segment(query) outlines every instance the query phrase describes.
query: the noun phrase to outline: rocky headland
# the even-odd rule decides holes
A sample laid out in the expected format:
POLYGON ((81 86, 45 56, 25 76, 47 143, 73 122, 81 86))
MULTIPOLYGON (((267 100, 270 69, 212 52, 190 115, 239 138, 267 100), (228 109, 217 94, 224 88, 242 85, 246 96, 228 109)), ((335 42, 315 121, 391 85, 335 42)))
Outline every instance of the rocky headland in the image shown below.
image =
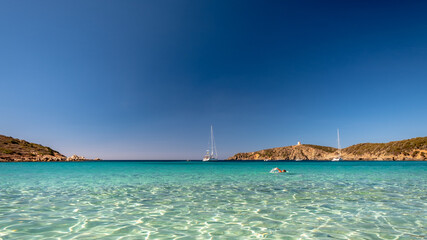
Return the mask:
POLYGON ((74 155, 68 158, 57 151, 45 146, 39 145, 41 144, 31 143, 26 141, 11 137, 0 135, 0 162, 40 162, 63 161, 84 161, 92 159, 87 159, 81 156, 74 155))
MULTIPOLYGON (((417 161, 427 161, 427 137, 419 137, 400 141, 395 141, 387 143, 363 143, 350 146, 341 150, 341 158, 344 160, 361 160, 384 161, 408 161, 412 160, 417 161)), ((226 160, 331 160, 338 156, 339 152, 337 148, 306 144, 299 144, 292 146, 280 147, 245 153, 238 153, 226 160)))

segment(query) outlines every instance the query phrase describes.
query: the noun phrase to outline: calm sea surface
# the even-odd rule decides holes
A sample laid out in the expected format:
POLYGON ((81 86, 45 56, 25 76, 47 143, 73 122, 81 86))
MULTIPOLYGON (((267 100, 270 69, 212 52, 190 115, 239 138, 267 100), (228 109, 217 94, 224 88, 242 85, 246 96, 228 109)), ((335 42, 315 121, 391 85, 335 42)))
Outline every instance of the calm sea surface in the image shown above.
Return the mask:
POLYGON ((205 162, 102 162, 47 163, 0 163, 0 239, 211 239, 254 239, 258 238, 279 239, 427 239, 427 162, 205 162), (268 173, 273 167, 286 168, 290 173, 282 174, 268 173))

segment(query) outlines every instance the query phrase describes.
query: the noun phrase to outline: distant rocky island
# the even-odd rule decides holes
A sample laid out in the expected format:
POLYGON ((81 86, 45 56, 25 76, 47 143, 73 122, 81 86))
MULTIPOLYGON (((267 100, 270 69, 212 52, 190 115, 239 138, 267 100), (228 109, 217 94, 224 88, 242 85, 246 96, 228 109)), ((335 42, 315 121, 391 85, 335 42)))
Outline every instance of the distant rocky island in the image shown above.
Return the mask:
POLYGON ((68 158, 57 151, 45 146, 39 145, 41 144, 31 143, 26 141, 11 137, 0 135, 0 162, 36 162, 65 161, 78 161, 97 160, 101 159, 86 159, 85 157, 74 155, 68 158))
MULTIPOLYGON (((350 146, 341 150, 341 158, 344 160, 361 160, 384 161, 427 161, 427 137, 419 137, 400 141, 395 141, 387 143, 362 143, 350 146)), ((238 153, 226 160, 331 160, 338 156, 339 152, 337 148, 307 144, 297 144, 297 145, 267 149, 254 152, 238 153)))

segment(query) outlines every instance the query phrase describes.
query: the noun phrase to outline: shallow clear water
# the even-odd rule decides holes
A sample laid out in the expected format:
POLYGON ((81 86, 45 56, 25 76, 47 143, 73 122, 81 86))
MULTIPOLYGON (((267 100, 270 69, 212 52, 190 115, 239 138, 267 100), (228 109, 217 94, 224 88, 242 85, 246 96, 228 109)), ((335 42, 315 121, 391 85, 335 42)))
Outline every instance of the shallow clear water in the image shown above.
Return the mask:
POLYGON ((217 238, 317 239, 327 238, 344 239, 427 239, 427 162, 229 162, 223 163, 207 162, 103 162, 46 163, 0 163, 0 239, 97 239, 202 239, 217 238), (268 173, 273 167, 286 168, 290 173, 282 174, 268 173))

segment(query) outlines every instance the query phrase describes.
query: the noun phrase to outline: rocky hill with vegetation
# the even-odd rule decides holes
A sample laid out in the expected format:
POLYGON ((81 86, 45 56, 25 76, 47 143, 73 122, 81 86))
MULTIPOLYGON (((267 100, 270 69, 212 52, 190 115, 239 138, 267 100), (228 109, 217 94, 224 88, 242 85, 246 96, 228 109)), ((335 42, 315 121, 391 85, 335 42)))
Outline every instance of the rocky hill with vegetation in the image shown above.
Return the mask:
MULTIPOLYGON (((400 141, 395 141, 387 143, 363 143, 350 146, 341 150, 341 156, 343 160, 418 160, 427 160, 427 137, 419 137, 400 141)), ((306 144, 292 146, 280 147, 262 150, 254 152, 240 153, 236 154, 227 160, 331 160, 339 155, 338 149, 330 147, 306 144)))
POLYGON ((80 161, 87 160, 83 157, 79 157, 73 156, 69 158, 50 148, 39 144, 29 142, 15 138, 2 135, 0 135, 0 162, 12 162, 35 161, 80 161))

